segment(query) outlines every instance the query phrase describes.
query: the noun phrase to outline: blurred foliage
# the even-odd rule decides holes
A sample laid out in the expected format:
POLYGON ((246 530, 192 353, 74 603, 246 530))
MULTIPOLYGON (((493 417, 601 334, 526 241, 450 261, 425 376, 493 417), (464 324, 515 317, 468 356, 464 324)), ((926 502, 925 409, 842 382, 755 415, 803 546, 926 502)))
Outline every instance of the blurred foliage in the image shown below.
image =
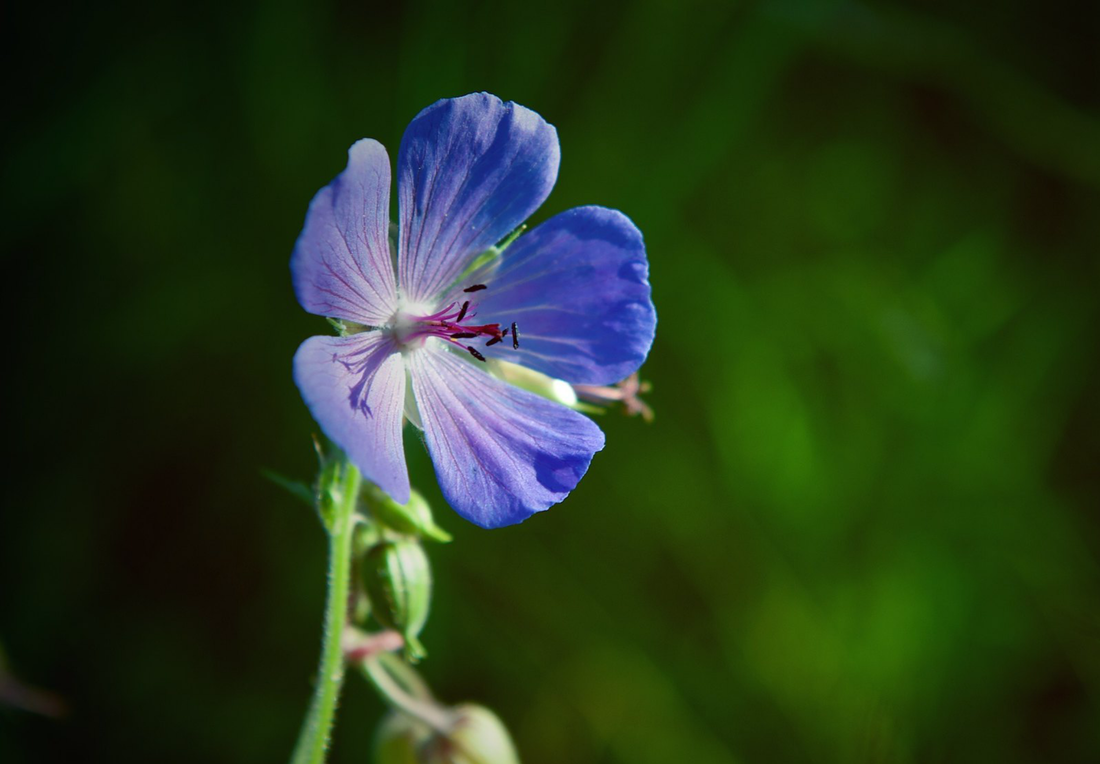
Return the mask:
MULTIPOLYGON (((1084 762, 1100 758, 1098 287, 1100 125, 1096 16, 1071 3, 833 2, 469 3, 429 0, 380 6, 286 2, 169 3, 22 5, 6 9, 8 117, 3 121, 2 234, 10 324, 4 420, 9 435, 0 536, 0 635, 16 676, 61 695, 71 712, 61 721, 0 708, 0 761, 272 762, 288 756, 304 712, 319 645, 326 546, 314 515, 260 475, 265 468, 308 480, 314 467, 310 419, 289 377, 298 342, 329 327, 296 307, 286 265, 311 195, 342 168, 349 144, 368 135, 395 152, 407 120, 434 99, 484 89, 535 109, 558 127, 564 155, 558 187, 534 222, 581 203, 624 209, 646 234, 660 326, 648 365, 656 424, 605 415, 609 445, 568 502, 520 527, 485 533, 444 510, 422 445, 408 435, 412 474, 455 543, 430 549, 438 583, 423 669, 445 701, 477 700, 500 712, 527 762, 1084 762)), ((382 708, 366 686, 349 681, 338 726, 333 762, 366 762, 382 708)))

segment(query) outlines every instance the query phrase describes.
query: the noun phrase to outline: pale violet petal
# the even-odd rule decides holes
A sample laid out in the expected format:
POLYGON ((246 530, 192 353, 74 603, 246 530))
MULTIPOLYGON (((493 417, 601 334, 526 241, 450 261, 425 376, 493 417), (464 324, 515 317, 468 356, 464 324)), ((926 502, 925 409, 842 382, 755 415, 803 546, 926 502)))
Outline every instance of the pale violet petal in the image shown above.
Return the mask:
POLYGON ((473 296, 479 298, 476 308, 477 323, 500 323, 504 328, 516 321, 519 331, 519 349, 513 349, 511 339, 479 351, 487 356, 517 363, 571 383, 603 385, 620 381, 638 369, 647 357, 655 335, 656 315, 651 295, 646 254, 641 233, 623 213, 594 205, 565 211, 518 238, 506 251, 495 271, 483 279, 476 273, 471 278, 484 281, 489 287, 473 296))
POLYGON ((397 502, 408 502, 410 486, 403 448, 402 431, 406 378, 404 361, 390 339, 381 332, 373 331, 345 337, 311 337, 301 345, 294 358, 294 378, 306 403, 325 435, 342 448, 367 479, 376 483, 397 502))
POLYGON ((370 326, 384 325, 397 310, 397 296, 392 259, 388 242, 389 199, 391 170, 387 151, 376 141, 364 138, 349 148, 347 168, 316 194, 310 205, 304 227, 296 243, 291 263, 293 285, 300 304, 310 313, 346 319, 370 326))
POLYGON ((425 438, 444 497, 459 514, 482 527, 491 528, 518 523, 564 499, 584 475, 594 454, 604 447, 604 434, 590 419, 566 407, 500 381, 436 341, 429 341, 425 347, 406 356, 412 383, 423 422, 425 438))
POLYGON ((399 254, 399 282, 405 298, 412 303, 431 302, 457 278, 472 258, 494 245, 522 223, 548 197, 557 177, 560 153, 556 130, 534 111, 484 92, 451 99, 443 99, 423 110, 408 126, 401 143, 398 161, 398 189, 400 213, 399 254))

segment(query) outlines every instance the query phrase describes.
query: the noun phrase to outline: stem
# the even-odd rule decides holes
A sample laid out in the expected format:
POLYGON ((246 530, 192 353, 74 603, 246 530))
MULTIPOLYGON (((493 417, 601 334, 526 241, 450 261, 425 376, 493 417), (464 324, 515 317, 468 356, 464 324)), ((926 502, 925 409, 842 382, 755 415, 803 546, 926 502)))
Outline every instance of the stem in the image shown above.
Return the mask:
POLYGON ((393 653, 380 653, 376 658, 391 675, 400 684, 403 689, 417 699, 430 702, 435 702, 434 697, 427 683, 414 668, 393 653))
MULTIPOLYGON (((388 654, 383 654, 363 661, 361 665, 364 673, 386 701, 396 708, 424 722, 438 732, 449 732, 454 723, 454 718, 448 710, 435 703, 429 695, 425 697, 416 697, 410 691, 408 685, 396 678, 393 672, 396 662, 387 661, 388 654)), ((415 682, 409 682, 409 673, 402 672, 405 681, 415 685, 412 691, 427 690, 426 684, 415 674, 415 682)), ((407 668, 403 663, 401 668, 407 668)))
POLYGON ((354 522, 353 521, 362 477, 357 467, 345 459, 339 503, 335 510, 329 530, 329 561, 328 590, 322 651, 316 687, 309 711, 291 759, 292 764, 323 764, 325 757, 337 702, 344 675, 344 664, 341 641, 347 621, 354 522))

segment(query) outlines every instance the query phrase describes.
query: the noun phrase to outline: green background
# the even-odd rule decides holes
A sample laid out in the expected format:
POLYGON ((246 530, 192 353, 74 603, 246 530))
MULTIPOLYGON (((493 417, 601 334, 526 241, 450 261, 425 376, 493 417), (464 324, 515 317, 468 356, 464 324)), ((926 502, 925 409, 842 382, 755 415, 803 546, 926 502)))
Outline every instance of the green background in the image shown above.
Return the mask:
MULTIPOLYGON (((645 233, 660 326, 645 370, 657 422, 604 415, 608 444, 571 498, 522 526, 490 532, 468 525, 442 505, 423 446, 408 433, 411 473, 456 541, 430 550, 438 582, 424 671, 443 699, 483 701, 504 717, 528 763, 1082 762, 1100 759, 1100 525, 1097 284, 1100 237, 1100 21, 1086 3, 950 3, 461 3, 445 0, 372 8, 360 3, 143 3, 7 9, 3 168, 6 473, 0 535, 0 640, 18 677, 62 696, 70 713, 55 720, 0 707, 0 761, 269 762, 287 758, 310 694, 324 594, 325 537, 311 512, 259 475, 263 467, 309 480, 313 424, 290 378, 290 359, 300 341, 329 328, 296 306, 286 265, 311 195, 344 167, 346 148, 359 137, 376 137, 395 155, 404 125, 433 100, 483 89, 535 109, 559 129, 563 156, 557 188, 533 222, 582 203, 623 209, 645 233)), ((355 676, 342 704, 332 761, 367 762, 381 705, 355 676)))

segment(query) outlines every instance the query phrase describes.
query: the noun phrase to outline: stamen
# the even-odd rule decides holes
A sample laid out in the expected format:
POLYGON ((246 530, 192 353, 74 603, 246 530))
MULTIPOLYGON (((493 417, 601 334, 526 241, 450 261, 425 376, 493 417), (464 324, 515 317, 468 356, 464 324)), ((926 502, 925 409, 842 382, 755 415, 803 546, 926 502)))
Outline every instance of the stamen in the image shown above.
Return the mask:
MULTIPOLYGON (((509 328, 502 329, 500 323, 472 324, 463 324, 464 320, 473 320, 477 315, 477 304, 467 300, 460 304, 456 301, 450 303, 447 307, 428 315, 408 316, 414 323, 411 331, 401 334, 401 343, 408 345, 417 340, 421 346, 427 339, 433 337, 451 342, 460 347, 464 347, 478 360, 485 362, 486 358, 475 347, 462 345, 458 340, 481 339, 486 341, 485 347, 491 347, 504 341, 511 331, 513 349, 519 349, 518 323, 512 322, 509 328)), ((463 291, 468 292, 475 292, 487 289, 486 284, 473 284, 463 291)))
POLYGON ((487 286, 483 284, 477 284, 466 287, 463 291, 467 293, 470 293, 482 290, 487 289, 487 286))

